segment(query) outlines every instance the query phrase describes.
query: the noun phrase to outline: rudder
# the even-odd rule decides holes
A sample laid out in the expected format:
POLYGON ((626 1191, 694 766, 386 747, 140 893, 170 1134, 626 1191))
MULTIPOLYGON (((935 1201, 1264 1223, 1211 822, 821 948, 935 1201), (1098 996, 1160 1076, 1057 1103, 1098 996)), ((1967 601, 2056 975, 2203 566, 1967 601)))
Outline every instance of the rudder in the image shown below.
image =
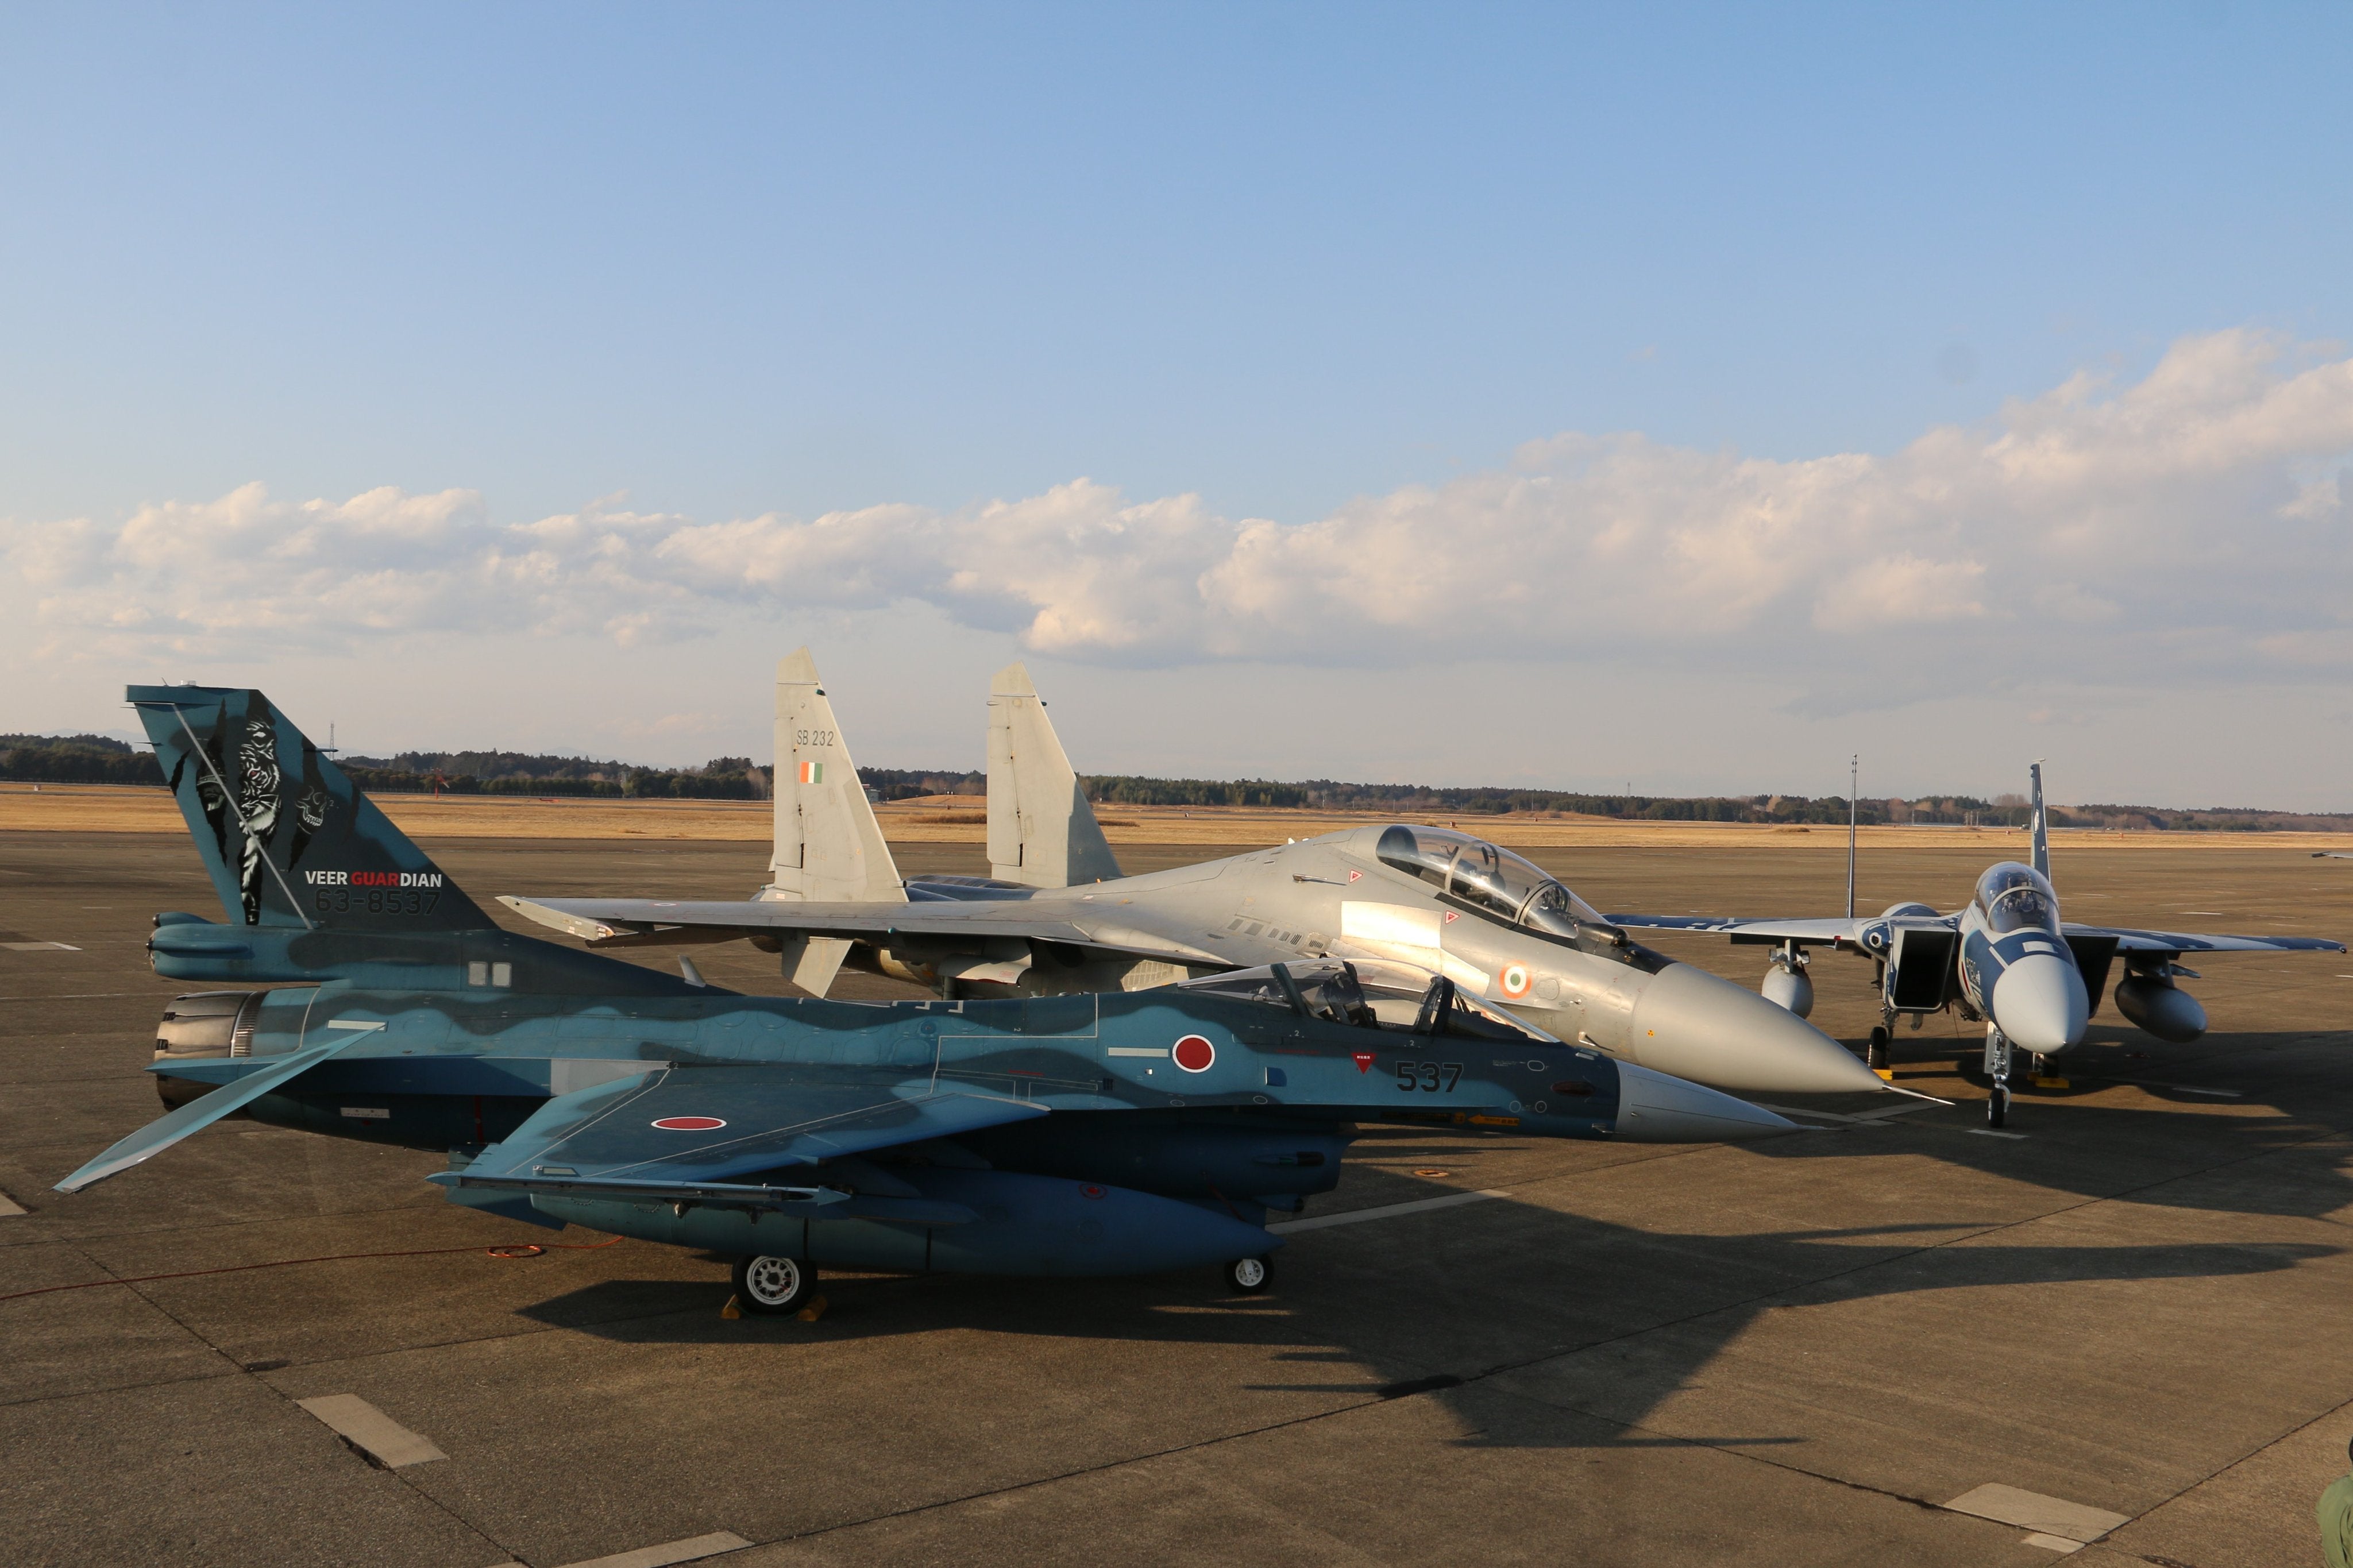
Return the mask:
POLYGON ((838 902, 905 902, 905 891, 821 684, 810 650, 804 646, 777 665, 775 717, 775 827, 770 881, 763 899, 838 902))

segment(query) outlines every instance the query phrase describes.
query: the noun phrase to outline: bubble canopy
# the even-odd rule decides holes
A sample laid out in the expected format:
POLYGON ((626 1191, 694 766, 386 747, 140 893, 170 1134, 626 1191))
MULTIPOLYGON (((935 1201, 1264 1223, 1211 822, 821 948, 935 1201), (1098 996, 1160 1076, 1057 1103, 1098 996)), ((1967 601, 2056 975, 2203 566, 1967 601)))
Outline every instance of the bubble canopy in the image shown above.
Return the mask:
POLYGON ((1383 830, 1375 851, 1383 863, 1429 882, 1494 920, 1563 937, 1574 937, 1582 924, 1608 925, 1603 917, 1556 879, 1525 858, 1489 842, 1458 831, 1397 825, 1383 830))
POLYGON ((2041 931, 2057 934, 2059 928, 2057 900, 2048 879, 2027 865, 2005 862, 1990 868, 1979 878, 1973 899, 1993 933, 2003 934, 2022 931, 2041 931))

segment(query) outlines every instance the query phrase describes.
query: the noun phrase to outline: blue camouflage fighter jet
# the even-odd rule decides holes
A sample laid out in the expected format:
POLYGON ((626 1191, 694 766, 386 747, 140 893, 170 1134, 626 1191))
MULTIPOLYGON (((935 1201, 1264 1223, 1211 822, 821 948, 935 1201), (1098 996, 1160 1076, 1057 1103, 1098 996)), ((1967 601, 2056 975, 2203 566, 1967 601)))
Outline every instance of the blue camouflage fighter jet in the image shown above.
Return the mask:
POLYGON ((122 1172, 230 1113, 332 1135, 448 1152, 450 1169, 431 1176, 454 1202, 535 1225, 580 1224, 614 1234, 733 1255, 737 1300, 754 1313, 797 1310, 820 1268, 1092 1277, 1220 1265, 1236 1290, 1265 1289, 1277 1237, 1266 1223, 1336 1185, 1341 1157, 1361 1121, 1407 1122, 1551 1137, 1675 1142, 1746 1138, 1791 1130, 1781 1117, 1728 1095, 1564 1043, 1439 977, 1332 959, 1278 963, 1134 993, 879 1005, 742 995, 705 984, 687 960, 678 976, 504 931, 256 690, 164 685, 129 689, 227 915, 158 914, 149 945, 155 971, 173 979, 248 987, 181 995, 165 1010, 152 1066, 168 1112, 58 1184, 69 1194, 122 1172))

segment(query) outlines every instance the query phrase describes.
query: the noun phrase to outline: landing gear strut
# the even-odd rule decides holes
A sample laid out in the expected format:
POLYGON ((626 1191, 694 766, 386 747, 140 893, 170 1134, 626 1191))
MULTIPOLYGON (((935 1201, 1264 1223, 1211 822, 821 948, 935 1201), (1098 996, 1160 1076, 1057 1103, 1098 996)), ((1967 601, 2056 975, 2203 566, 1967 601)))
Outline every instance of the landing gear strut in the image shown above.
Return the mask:
POLYGON ((1987 1110, 1989 1125, 1998 1129, 2005 1124, 2010 1096, 2010 1083, 2012 1051, 2010 1042, 1989 1021, 1985 1048, 1984 1069, 1992 1085, 1987 1110))

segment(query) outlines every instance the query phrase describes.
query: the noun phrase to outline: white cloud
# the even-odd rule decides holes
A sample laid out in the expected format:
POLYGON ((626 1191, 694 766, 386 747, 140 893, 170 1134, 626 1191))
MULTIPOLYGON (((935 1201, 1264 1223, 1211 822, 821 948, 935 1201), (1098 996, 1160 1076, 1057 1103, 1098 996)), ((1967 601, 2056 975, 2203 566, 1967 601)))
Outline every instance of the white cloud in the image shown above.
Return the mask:
POLYGON ((801 521, 776 513, 714 523, 628 510, 617 497, 530 523, 496 523, 475 493, 373 490, 342 502, 280 503, 252 484, 214 501, 146 506, 119 524, 80 520, 0 524, 0 555, 33 600, 24 610, 56 649, 214 656, 364 644, 389 633, 506 627, 641 644, 697 636, 723 616, 923 605, 1063 659, 1130 665, 1243 658, 1323 664, 1421 662, 1489 657, 1633 657, 1865 675, 1914 628, 1992 679, 2059 657, 2075 680, 2188 679, 2351 663, 2340 628, 2353 615, 2353 548, 2344 532, 2337 468, 2353 449, 2353 361, 2323 359, 2251 331, 2185 338, 2139 383, 2118 389, 2083 374, 1976 427, 1936 427, 1900 451, 1777 461, 1674 447, 1635 435, 1565 435, 1523 447, 1509 468, 1365 498, 1305 523, 1221 518, 1190 494, 1137 502, 1084 478, 1030 497, 947 512, 890 503, 801 521))

